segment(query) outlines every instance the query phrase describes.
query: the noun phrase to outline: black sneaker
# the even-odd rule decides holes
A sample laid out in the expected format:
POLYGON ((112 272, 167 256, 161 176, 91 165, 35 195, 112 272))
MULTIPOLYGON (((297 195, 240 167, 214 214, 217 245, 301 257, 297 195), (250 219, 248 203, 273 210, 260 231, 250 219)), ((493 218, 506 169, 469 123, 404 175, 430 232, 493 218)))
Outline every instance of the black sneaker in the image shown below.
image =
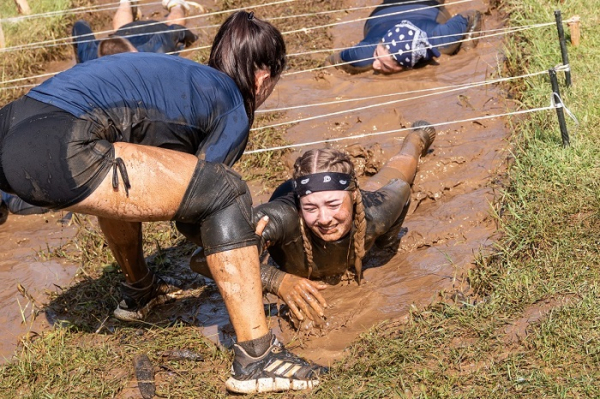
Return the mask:
POLYGON ((139 283, 135 285, 143 285, 142 289, 135 287, 126 283, 122 283, 121 287, 122 299, 117 308, 114 312, 114 316, 121 321, 142 321, 153 307, 166 303, 176 298, 181 291, 177 286, 179 283, 166 277, 159 277, 153 274, 149 273, 147 285, 139 283))
POLYGON ((431 145, 434 141, 437 135, 435 128, 428 122, 423 120, 419 120, 413 123, 413 131, 419 134, 424 144, 424 148, 423 148, 421 156, 425 156, 427 153, 431 145))
POLYGON ((235 357, 232 367, 232 376, 225 383, 227 390, 231 392, 244 394, 288 391, 293 390, 304 390, 311 389, 317 386, 319 382, 318 375, 328 373, 328 368, 310 363, 286 350, 282 344, 274 336, 270 347, 261 357, 251 357, 240 345, 234 344, 235 357))
POLYGON ((478 43, 478 38, 480 34, 482 22, 482 15, 480 11, 475 10, 471 10, 462 15, 467 19, 467 29, 463 37, 463 41, 461 47, 465 50, 469 50, 476 47, 478 43))
POLYGON ((4 224, 8 218, 9 214, 9 210, 7 205, 1 198, 0 200, 0 225, 4 224))

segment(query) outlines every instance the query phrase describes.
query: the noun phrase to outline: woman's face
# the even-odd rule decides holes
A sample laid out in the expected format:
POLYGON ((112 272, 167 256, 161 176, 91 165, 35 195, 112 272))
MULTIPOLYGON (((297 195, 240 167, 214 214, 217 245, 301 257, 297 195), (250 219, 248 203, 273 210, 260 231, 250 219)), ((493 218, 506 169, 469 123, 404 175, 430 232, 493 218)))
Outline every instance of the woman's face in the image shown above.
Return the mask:
POLYGON ((374 59, 373 65, 373 69, 379 72, 386 74, 396 73, 402 71, 403 67, 393 58, 388 50, 380 42, 376 48, 373 55, 374 59))
POLYGON ((353 216, 353 204, 351 192, 345 191, 337 191, 327 191, 317 192, 304 196, 300 198, 300 213, 306 224, 313 233, 325 241, 329 242, 339 240, 351 231, 353 216))

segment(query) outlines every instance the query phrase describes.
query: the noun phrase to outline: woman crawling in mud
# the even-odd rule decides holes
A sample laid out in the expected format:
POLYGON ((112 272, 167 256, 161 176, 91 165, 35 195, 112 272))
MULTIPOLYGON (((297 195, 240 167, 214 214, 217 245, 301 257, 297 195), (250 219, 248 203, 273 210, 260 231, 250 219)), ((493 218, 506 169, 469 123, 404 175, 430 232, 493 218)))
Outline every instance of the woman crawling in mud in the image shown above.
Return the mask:
MULTIPOLYGON (((398 236, 408 209, 412 184, 416 175, 419 159, 427 153, 436 136, 436 130, 423 120, 413 123, 413 129, 404 140, 400 151, 388 161, 380 171, 366 182, 364 190, 359 189, 353 163, 348 156, 340 151, 328 149, 309 150, 295 161, 293 178, 277 188, 270 201, 255 208, 258 234, 262 234, 263 241, 277 267, 266 264, 261 264, 261 278, 264 290, 277 295, 288 305, 292 313, 297 319, 317 322, 323 317, 327 303, 319 291, 353 273, 359 284, 362 277, 362 263, 366 253, 374 246, 395 250, 399 242, 398 236)), ((191 268, 204 275, 209 275, 201 248, 192 256, 191 268)))
POLYGON ((229 168, 242 154, 247 142, 255 111, 271 93, 286 65, 285 43, 281 34, 275 27, 250 13, 240 11, 231 15, 220 28, 214 40, 208 66, 187 59, 154 53, 124 53, 85 62, 51 78, 21 98, 0 109, 0 190, 14 194, 34 205, 97 216, 110 248, 125 277, 121 292, 121 300, 114 314, 119 320, 140 321, 152 306, 163 302, 174 288, 147 268, 143 253, 142 222, 174 220, 180 230, 195 233, 206 248, 208 265, 221 292, 237 337, 232 377, 226 381, 227 390, 247 393, 311 388, 319 382, 318 376, 325 369, 309 363, 285 350, 268 328, 262 304, 262 293, 255 230, 251 216, 251 197, 245 182, 229 168))
POLYGON ((333 54, 326 61, 349 73, 359 73, 373 69, 378 72, 386 74, 396 73, 419 65, 423 65, 442 54, 454 54, 462 47, 472 47, 476 45, 475 37, 481 28, 481 12, 473 10, 452 17, 443 5, 445 0, 384 0, 382 4, 371 13, 364 26, 364 38, 355 46, 333 54))

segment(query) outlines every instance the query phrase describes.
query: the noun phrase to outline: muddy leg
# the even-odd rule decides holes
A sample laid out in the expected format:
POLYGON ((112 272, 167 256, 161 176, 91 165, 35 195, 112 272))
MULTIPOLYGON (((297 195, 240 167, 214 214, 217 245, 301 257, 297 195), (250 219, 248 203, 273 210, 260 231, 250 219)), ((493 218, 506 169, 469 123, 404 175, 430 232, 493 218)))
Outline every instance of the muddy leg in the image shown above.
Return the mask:
POLYGON ((121 0, 119 7, 116 12, 113 18, 113 29, 116 30, 125 25, 134 21, 134 18, 132 10, 130 1, 125 0, 121 0))
POLYGON ((373 191, 378 189, 393 179, 401 179, 412 185, 416 174, 419 159, 424 148, 424 144, 419 134, 415 132, 410 132, 403 141, 400 151, 390 159, 378 173, 370 178, 363 186, 364 189, 373 191))
POLYGON ((145 261, 143 253, 142 236, 142 224, 139 222, 126 222, 108 218, 98 217, 99 224, 107 240, 110 249, 117 262, 121 268, 126 278, 126 282, 130 284, 140 280, 145 277, 148 272, 148 268, 145 261))
POLYGON ((184 6, 178 5, 172 7, 169 11, 165 24, 169 25, 176 24, 183 26, 186 26, 186 21, 185 17, 186 13, 184 6))
POLYGON ((207 257, 208 265, 223 298, 239 342, 248 341, 265 336, 269 331, 267 326, 262 299, 262 288, 260 277, 258 252, 256 246, 250 246, 209 255, 207 257))

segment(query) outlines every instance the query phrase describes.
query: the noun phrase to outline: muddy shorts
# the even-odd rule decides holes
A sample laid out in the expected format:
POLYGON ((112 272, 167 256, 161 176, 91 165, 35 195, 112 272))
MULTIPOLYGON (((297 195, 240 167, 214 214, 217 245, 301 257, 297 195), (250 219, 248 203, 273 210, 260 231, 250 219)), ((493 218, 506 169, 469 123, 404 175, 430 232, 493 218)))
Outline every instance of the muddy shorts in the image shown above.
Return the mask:
POLYGON ((15 194, 30 204, 52 209, 59 209, 71 206, 83 200, 96 189, 114 164, 114 149, 112 143, 98 138, 103 136, 104 127, 92 122, 77 118, 67 112, 25 96, 0 110, 0 190, 15 194))

